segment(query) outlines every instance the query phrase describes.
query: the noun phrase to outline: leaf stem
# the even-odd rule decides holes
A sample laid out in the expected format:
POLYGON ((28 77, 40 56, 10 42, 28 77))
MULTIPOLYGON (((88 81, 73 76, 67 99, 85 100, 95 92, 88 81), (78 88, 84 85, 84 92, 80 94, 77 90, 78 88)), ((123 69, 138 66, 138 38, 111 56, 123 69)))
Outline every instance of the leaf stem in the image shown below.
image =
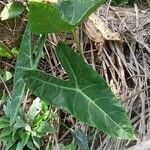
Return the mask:
POLYGON ((78 41, 77 35, 75 30, 72 30, 73 35, 75 42, 77 46, 77 49, 81 56, 84 58, 84 54, 82 48, 81 50, 79 39, 78 41))

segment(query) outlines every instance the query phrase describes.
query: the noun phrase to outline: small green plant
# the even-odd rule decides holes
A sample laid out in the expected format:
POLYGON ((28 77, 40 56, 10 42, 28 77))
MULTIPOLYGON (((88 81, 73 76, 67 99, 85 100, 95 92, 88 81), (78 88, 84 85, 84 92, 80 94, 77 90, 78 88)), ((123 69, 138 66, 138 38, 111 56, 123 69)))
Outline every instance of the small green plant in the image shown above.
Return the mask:
POLYGON ((18 114, 19 115, 17 115, 15 124, 11 125, 10 124, 10 114, 9 105, 11 104, 9 100, 7 103, 7 105, 4 105, 4 107, 5 117, 0 118, 0 130, 1 128, 0 140, 3 144, 3 147, 5 150, 10 149, 17 149, 21 150, 24 148, 33 149, 36 147, 38 150, 44 142, 44 137, 49 134, 55 133, 57 130, 56 126, 54 127, 51 122, 52 120, 57 118, 58 117, 56 113, 50 112, 49 109, 48 105, 42 101, 41 102, 39 98, 36 98, 33 102, 28 111, 26 112, 28 113, 23 113, 20 109, 18 114))
POLYGON ((0 41, 0 57, 4 57, 9 59, 14 58, 16 58, 18 54, 18 49, 14 47, 12 50, 11 50, 2 43, 0 41))

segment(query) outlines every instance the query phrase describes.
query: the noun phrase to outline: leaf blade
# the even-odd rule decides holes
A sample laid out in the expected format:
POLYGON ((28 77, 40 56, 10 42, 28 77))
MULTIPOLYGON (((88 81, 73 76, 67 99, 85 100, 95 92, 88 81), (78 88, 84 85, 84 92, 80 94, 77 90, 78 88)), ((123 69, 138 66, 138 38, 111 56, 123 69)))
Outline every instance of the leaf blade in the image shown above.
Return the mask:
POLYGON ((28 13, 29 19, 30 24, 31 22, 32 31, 36 33, 44 33, 61 32, 70 31, 72 30, 78 25, 86 19, 84 18, 86 18, 101 5, 107 0, 89 0, 87 3, 87 0, 73 0, 61 1, 60 3, 56 4, 47 3, 39 2, 34 1, 36 0, 31 0, 30 2, 29 15, 28 13))
POLYGON ((14 79, 13 83, 13 89, 11 105, 9 107, 10 111, 10 120, 11 124, 13 124, 15 120, 20 107, 23 101, 24 96, 25 92, 25 89, 26 85, 22 77, 22 75, 23 71, 28 69, 35 68, 36 68, 39 62, 41 51, 42 53, 44 43, 46 38, 45 34, 44 36, 43 34, 39 39, 36 50, 38 51, 38 53, 36 57, 35 62, 32 57, 32 53, 31 40, 32 42, 31 28, 29 24, 28 23, 24 32, 22 41, 19 52, 16 64, 15 71, 14 79))
POLYGON ((64 81, 56 78, 52 76, 37 70, 30 70, 26 71, 24 77, 25 81, 33 93, 37 96, 48 101, 52 105, 60 107, 66 110, 72 114, 81 121, 92 126, 96 127, 100 129, 104 132, 114 137, 122 138, 126 139, 130 138, 131 139, 135 139, 135 136, 133 130, 125 112, 121 105, 118 103, 116 98, 111 91, 102 77, 98 73, 93 70, 82 60, 80 56, 76 55, 69 47, 62 43, 60 43, 57 48, 56 52, 62 64, 66 71, 70 75, 68 81, 64 81))
POLYGON ((20 106, 22 102, 24 97, 25 87, 25 83, 23 79, 22 78, 22 73, 25 68, 27 69, 31 69, 29 68, 33 67, 32 59, 31 48, 31 31, 29 25, 26 28, 26 29, 23 36, 22 43, 21 45, 19 54, 17 60, 16 66, 15 75, 13 83, 14 83, 13 89, 12 100, 10 109, 11 113, 11 121, 9 122, 13 123, 16 117, 20 106))

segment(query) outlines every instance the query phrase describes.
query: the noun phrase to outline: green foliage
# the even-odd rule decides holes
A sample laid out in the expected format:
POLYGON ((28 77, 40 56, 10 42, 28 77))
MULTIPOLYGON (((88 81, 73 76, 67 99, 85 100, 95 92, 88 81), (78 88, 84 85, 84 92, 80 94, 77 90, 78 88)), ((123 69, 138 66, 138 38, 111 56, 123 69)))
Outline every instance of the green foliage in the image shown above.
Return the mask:
POLYGON ((7 128, 9 125, 9 120, 5 117, 1 118, 0 119, 0 129, 7 128))
POLYGON ((48 133, 53 133, 57 131, 57 128, 53 126, 53 125, 49 123, 50 121, 51 120, 57 117, 57 115, 51 115, 51 114, 48 110, 48 105, 37 98, 37 99, 34 100, 27 113, 22 113, 22 111, 20 110, 16 118, 16 122, 12 125, 10 125, 10 115, 7 115, 11 113, 9 109, 10 102, 8 101, 7 105, 3 106, 5 107, 4 112, 5 110, 5 116, 7 117, 0 118, 0 126, 1 132, 0 137, 0 141, 3 142, 3 148, 7 149, 5 150, 14 149, 23 150, 23 148, 27 147, 30 149, 34 149, 34 147, 40 149, 40 146, 43 141, 43 137, 48 133), (32 116, 32 119, 29 117, 32 116), (40 118, 40 120, 36 119, 39 118, 40 118), (38 114, 37 112, 38 109, 38 114), (33 116, 34 113, 34 118, 33 116))
POLYGON ((12 77, 12 73, 8 71, 4 71, 6 70, 0 68, 0 74, 4 82, 10 80, 12 77))
POLYGON ((12 104, 10 108, 11 114, 11 120, 12 124, 14 122, 18 112, 20 106, 23 100, 24 96, 25 88, 25 84, 23 79, 22 78, 22 73, 25 67, 26 68, 31 69, 29 68, 33 67, 32 57, 31 50, 31 31, 29 26, 28 25, 23 36, 22 43, 20 48, 18 57, 16 65, 15 70, 13 89, 12 100, 12 104))
POLYGON ((12 18, 14 18, 20 15, 24 10, 24 5, 23 7, 22 3, 15 1, 13 2, 9 2, 4 8, 0 15, 1 20, 4 20, 2 21, 12 18))
POLYGON ((31 69, 24 72, 24 78, 28 86, 34 94, 42 99, 45 99, 48 103, 52 105, 57 106, 66 110, 72 114, 81 121, 90 125, 96 127, 100 129, 104 132, 113 137, 125 139, 136 139, 132 128, 127 118, 127 116, 124 110, 118 102, 116 98, 107 85, 105 81, 98 73, 93 70, 84 62, 82 58, 73 52, 73 50, 63 43, 59 43, 56 50, 57 55, 60 59, 61 63, 68 74, 70 80, 64 81, 59 79, 40 71, 31 69))
POLYGON ((57 4, 53 4, 41 2, 33 0, 30 0, 30 5, 29 12, 28 17, 29 15, 29 22, 31 23, 32 31, 36 33, 40 33, 59 32, 70 31, 72 30, 82 22, 83 22, 85 18, 86 18, 95 10, 106 1, 104 0, 89 0, 91 1, 83 0, 64 0, 57 4))
POLYGON ((0 43, 0 56, 3 57, 10 59, 16 57, 18 54, 18 50, 15 48, 14 48, 11 50, 4 45, 5 44, 0 43))
POLYGON ((22 103, 24 97, 25 89, 25 84, 23 79, 22 78, 22 72, 27 69, 35 68, 37 65, 39 61, 43 47, 43 45, 45 41, 45 37, 44 35, 40 37, 39 42, 36 49, 38 53, 35 60, 33 60, 32 54, 31 41, 32 39, 31 34, 31 30, 29 25, 28 24, 24 33, 21 45, 19 52, 19 53, 16 64, 14 78, 13 90, 12 99, 12 103, 10 107, 11 113, 11 123, 13 124, 17 115, 19 108, 22 103))

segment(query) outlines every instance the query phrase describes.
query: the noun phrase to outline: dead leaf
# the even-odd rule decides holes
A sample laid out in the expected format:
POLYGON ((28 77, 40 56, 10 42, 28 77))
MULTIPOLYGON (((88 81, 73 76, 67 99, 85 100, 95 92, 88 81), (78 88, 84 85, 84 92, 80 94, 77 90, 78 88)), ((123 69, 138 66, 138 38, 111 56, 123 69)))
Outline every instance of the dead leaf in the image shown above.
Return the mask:
MULTIPOLYGON (((97 31, 99 31, 105 40, 108 40, 121 41, 121 39, 119 33, 115 32, 106 25, 105 23, 100 17, 93 13, 93 14, 89 16, 89 20, 93 23, 97 31)), ((91 30, 93 30, 92 28, 91 30)), ((97 34, 96 32, 95 34, 97 34)))
POLYGON ((93 41, 97 43, 100 43, 104 41, 104 38, 99 30, 96 29, 95 26, 92 21, 88 20, 85 22, 85 31, 89 38, 93 41))

